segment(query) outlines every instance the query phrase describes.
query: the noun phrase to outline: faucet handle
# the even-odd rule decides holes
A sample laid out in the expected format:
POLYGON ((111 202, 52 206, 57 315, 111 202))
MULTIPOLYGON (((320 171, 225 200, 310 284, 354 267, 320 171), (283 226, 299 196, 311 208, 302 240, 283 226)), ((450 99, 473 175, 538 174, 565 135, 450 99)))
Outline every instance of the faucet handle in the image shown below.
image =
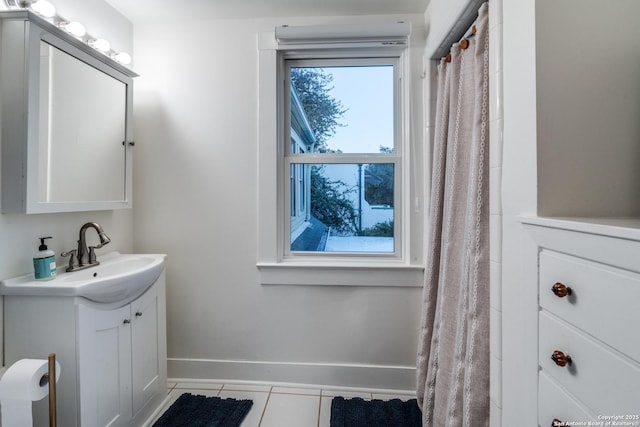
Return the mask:
POLYGON ((98 245, 100 246, 88 246, 89 252, 89 264, 97 264, 97 260, 95 252, 96 247, 97 248, 99 248, 103 245, 98 245))
POLYGON ((74 249, 64 252, 62 252, 61 255, 63 257, 71 256, 71 259, 73 259, 76 257, 77 251, 76 249, 74 249))
POLYGON ((66 252, 62 252, 60 256, 65 257, 69 256, 70 257, 68 267, 66 271, 71 271, 78 265, 77 258, 77 249, 73 249, 66 252))

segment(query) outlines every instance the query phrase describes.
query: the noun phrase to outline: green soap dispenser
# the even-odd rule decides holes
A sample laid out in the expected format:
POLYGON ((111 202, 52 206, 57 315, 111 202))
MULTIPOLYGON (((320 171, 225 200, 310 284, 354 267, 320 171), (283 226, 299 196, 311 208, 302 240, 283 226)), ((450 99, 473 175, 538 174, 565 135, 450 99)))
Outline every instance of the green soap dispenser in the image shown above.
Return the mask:
POLYGON ((33 258, 34 270, 34 275, 36 280, 50 280, 54 278, 56 274, 56 270, 55 255, 54 251, 48 249, 45 243, 45 239, 50 239, 53 237, 40 237, 41 244, 33 258))

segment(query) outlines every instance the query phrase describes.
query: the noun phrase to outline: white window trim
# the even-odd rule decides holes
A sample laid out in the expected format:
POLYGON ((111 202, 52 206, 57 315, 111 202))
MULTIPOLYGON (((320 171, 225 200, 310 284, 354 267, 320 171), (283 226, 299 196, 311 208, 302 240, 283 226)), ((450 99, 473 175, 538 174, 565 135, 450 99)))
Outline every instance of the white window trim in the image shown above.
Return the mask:
MULTIPOLYGON (((409 62, 407 49, 400 55, 401 95, 402 121, 400 127, 403 156, 402 177, 402 236, 399 240, 402 246, 401 257, 378 256, 369 254, 354 253, 347 256, 333 256, 323 253, 322 257, 312 256, 284 257, 284 242, 285 216, 284 207, 284 193, 278 191, 284 168, 284 146, 280 142, 279 121, 285 112, 280 94, 283 89, 283 82, 278 79, 284 65, 273 32, 259 34, 258 45, 258 175, 258 255, 257 266, 262 284, 303 285, 393 286, 410 287, 422 286, 424 264, 411 252, 410 213, 411 190, 409 156, 409 104, 409 62)), ((333 50, 327 57, 336 56, 333 50)), ((420 243, 425 239, 418 236, 420 243)), ((345 52, 344 57, 352 56, 345 52)))

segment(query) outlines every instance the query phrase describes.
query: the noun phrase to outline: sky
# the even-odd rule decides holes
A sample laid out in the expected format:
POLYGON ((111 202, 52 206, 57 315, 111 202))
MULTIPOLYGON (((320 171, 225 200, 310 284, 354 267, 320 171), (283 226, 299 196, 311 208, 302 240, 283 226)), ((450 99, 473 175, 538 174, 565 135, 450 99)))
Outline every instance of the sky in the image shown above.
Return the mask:
POLYGON ((378 153, 381 145, 387 147, 393 147, 393 66, 367 66, 365 67, 324 67, 323 70, 333 75, 333 87, 331 94, 334 98, 340 101, 347 110, 340 122, 346 126, 337 128, 334 136, 327 141, 329 148, 338 149, 345 153, 378 153))

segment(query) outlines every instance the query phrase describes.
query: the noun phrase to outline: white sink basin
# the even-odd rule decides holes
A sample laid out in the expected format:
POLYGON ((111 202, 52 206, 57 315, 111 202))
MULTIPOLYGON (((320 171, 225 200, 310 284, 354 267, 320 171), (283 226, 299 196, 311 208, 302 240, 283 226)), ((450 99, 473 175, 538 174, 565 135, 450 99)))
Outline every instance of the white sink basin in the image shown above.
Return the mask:
POLYGON ((98 303, 109 303, 132 300, 141 294, 154 283, 163 271, 165 255, 157 254, 121 254, 116 251, 108 254, 97 256, 100 265, 73 272, 65 272, 66 266, 59 267, 55 278, 47 281, 35 281, 32 274, 0 281, 0 295, 63 296, 73 296, 82 297, 98 303))

